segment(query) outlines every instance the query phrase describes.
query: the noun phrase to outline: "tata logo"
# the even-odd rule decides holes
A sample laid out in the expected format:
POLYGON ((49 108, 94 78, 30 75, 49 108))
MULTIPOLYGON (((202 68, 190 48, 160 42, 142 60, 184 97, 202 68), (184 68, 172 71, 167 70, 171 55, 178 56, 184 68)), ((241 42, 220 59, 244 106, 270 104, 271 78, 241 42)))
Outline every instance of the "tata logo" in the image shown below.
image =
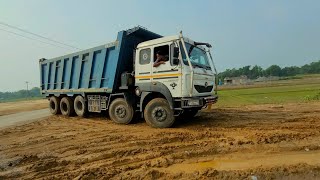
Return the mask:
POLYGON ((147 60, 148 59, 148 55, 149 54, 145 53, 143 55, 143 60, 147 60))
POLYGON ((174 89, 176 89, 174 88, 178 85, 174 82, 169 85, 174 89))
POLYGON ((208 82, 205 82, 205 85, 204 85, 206 89, 208 86, 208 82))

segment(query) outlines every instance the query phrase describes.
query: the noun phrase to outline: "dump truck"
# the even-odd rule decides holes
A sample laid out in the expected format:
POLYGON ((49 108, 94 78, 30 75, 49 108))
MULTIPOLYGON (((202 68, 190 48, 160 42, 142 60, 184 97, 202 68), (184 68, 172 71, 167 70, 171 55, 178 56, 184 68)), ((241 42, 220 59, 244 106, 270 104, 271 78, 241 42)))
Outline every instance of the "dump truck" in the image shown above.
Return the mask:
POLYGON ((40 73, 40 92, 48 98, 50 112, 55 115, 60 114, 67 116, 77 115, 84 118, 89 113, 107 113, 112 121, 122 124, 128 124, 137 117, 144 118, 148 125, 157 128, 164 128, 171 127, 176 119, 190 118, 194 117, 198 111, 213 103, 217 102, 218 98, 216 91, 216 71, 210 50, 212 46, 208 43, 194 41, 184 36, 181 32, 173 36, 162 36, 139 26, 118 32, 116 41, 89 49, 51 59, 39 59, 40 73), (157 67, 153 65, 157 58, 156 54, 161 51, 167 60, 157 67))

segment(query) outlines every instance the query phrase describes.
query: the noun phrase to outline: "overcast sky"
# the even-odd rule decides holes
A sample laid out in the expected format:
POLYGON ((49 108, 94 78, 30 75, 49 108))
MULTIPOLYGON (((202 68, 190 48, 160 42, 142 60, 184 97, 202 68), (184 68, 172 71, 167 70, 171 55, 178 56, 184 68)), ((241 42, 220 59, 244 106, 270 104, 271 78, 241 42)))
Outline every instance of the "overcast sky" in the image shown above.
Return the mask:
MULTIPOLYGON (((227 68, 240 67, 247 65, 259 65, 265 68, 272 64, 277 64, 281 66, 301 65, 320 59, 320 15, 319 11, 320 1, 316 0, 240 0, 227 0, 223 1, 213 0, 154 1, 150 0, 116 0, 112 1, 102 0, 87 1, 83 0, 42 0, 0 0, 0 22, 9 24, 83 49, 114 41, 118 31, 130 28, 139 25, 164 36, 177 34, 182 29, 183 34, 197 41, 209 42, 214 45, 214 56, 218 70, 222 71, 227 68)), ((39 73, 38 58, 51 58, 73 52, 76 49, 61 48, 35 41, 9 33, 2 30, 14 32, 28 37, 37 38, 7 27, 0 24, 0 91, 12 91, 25 88, 25 81, 29 81, 31 86, 39 86, 39 73)))

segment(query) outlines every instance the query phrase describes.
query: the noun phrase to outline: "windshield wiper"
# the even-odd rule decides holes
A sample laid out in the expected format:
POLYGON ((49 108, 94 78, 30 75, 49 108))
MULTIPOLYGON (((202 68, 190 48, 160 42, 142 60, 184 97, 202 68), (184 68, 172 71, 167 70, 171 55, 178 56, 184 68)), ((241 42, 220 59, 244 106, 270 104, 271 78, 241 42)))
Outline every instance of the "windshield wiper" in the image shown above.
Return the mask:
POLYGON ((197 64, 193 64, 192 63, 193 67, 203 68, 203 66, 197 64))
POLYGON ((208 70, 211 70, 211 67, 205 65, 193 64, 191 65, 194 67, 196 67, 208 70))

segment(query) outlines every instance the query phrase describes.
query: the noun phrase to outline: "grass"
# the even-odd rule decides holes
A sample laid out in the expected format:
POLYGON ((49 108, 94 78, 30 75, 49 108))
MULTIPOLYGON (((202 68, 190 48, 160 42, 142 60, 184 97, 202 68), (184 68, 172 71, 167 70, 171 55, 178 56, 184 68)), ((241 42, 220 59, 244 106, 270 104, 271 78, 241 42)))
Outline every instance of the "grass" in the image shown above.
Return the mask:
MULTIPOLYGON (((261 104, 272 104, 295 103, 313 101, 318 101, 320 92, 320 84, 319 80, 310 80, 310 76, 306 76, 301 78, 300 82, 294 81, 290 81, 290 80, 286 83, 275 86, 260 87, 244 88, 237 89, 235 88, 228 89, 228 88, 218 91, 219 99, 217 106, 224 107, 228 107, 248 105, 261 104)), ((319 78, 319 74, 318 76, 312 76, 314 77, 319 78)))

